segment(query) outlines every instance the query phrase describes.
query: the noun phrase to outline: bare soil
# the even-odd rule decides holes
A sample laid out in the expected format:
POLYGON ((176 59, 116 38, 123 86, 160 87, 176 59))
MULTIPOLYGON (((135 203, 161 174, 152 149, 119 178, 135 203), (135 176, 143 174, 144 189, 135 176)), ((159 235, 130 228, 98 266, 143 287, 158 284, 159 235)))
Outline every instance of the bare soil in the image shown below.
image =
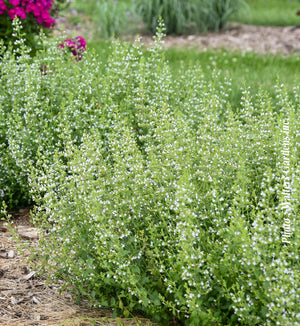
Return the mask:
MULTIPOLYGON (((228 26, 226 30, 220 32, 183 36, 178 37, 172 36, 167 36, 164 41, 165 48, 176 47, 194 48, 199 50, 216 49, 220 48, 237 51, 248 52, 254 52, 262 54, 277 54, 290 55, 300 52, 300 28, 290 27, 276 27, 254 26, 242 24, 233 24, 233 23, 228 26)), ((151 42, 151 38, 143 36, 142 39, 145 43, 151 42)))

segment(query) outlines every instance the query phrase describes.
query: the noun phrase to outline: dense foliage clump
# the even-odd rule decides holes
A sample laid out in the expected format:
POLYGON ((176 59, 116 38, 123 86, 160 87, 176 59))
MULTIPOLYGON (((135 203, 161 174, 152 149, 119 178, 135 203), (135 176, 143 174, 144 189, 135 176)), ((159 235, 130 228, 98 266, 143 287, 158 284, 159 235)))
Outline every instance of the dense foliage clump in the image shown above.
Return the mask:
POLYGON ((66 0, 0 0, 0 37, 3 41, 5 45, 11 44, 14 48, 14 42, 18 40, 18 36, 14 34, 14 19, 19 19, 23 26, 23 38, 26 44, 31 47, 33 54, 36 50, 37 44, 36 37, 42 29, 46 34, 55 25, 55 21, 54 17, 58 14, 59 10, 66 6, 66 0))
POLYGON ((40 268, 54 280, 63 278, 79 297, 87 297, 92 305, 110 307, 127 316, 138 309, 163 325, 175 320, 185 325, 296 325, 300 318, 297 307, 300 297, 298 254, 300 245, 299 220, 299 122, 297 118, 299 103, 299 87, 289 97, 283 85, 277 86, 276 104, 263 90, 254 97, 248 87, 244 88, 240 108, 232 108, 228 102, 231 84, 229 80, 220 78, 217 71, 213 71, 211 81, 204 79, 200 66, 184 70, 174 79, 161 50, 161 33, 157 35, 155 46, 145 54, 138 40, 133 46, 118 42, 113 43, 111 56, 105 64, 94 53, 87 54, 84 59, 75 61, 70 53, 61 51, 56 45, 50 46, 31 60, 22 46, 18 57, 6 50, 1 61, 0 102, 0 196, 13 204, 22 200, 34 200, 36 204, 35 220, 45 232, 35 253, 42 259, 40 268), (48 66, 47 72, 40 71, 42 65, 48 66))
POLYGON ((137 0, 137 10, 140 14, 148 30, 155 34, 157 23, 160 16, 164 20, 167 34, 179 34, 191 32, 195 32, 212 30, 216 31, 223 28, 231 16, 238 11, 240 7, 244 2, 243 0, 137 0))

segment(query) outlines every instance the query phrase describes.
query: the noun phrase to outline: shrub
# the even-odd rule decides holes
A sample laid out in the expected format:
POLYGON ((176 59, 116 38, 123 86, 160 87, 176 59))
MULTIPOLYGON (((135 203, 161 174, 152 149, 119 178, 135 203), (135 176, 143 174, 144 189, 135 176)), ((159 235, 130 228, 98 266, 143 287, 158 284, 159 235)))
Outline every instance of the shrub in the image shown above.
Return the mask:
POLYGON ((13 34, 13 20, 17 17, 22 21, 24 36, 26 43, 32 47, 34 52, 36 46, 35 37, 39 33, 41 28, 45 32, 55 24, 55 20, 53 17, 64 4, 66 0, 60 0, 56 3, 52 0, 36 0, 32 1, 28 0, 0 0, 0 36, 6 45, 12 40, 12 44, 17 39, 13 34))
MULTIPOLYGON (((92 69, 96 74, 100 67, 94 67, 95 63, 89 65, 90 69, 82 73, 82 61, 74 63, 73 54, 63 51, 58 47, 59 41, 54 40, 48 41, 44 38, 41 42, 42 51, 32 58, 27 55, 30 50, 24 44, 21 39, 18 43, 19 48, 5 50, 1 46, 2 59, 0 63, 0 148, 0 193, 1 201, 5 200, 10 207, 28 204, 31 200, 28 185, 28 177, 30 165, 35 164, 37 151, 41 148, 51 156, 59 143, 59 136, 63 131, 65 119, 74 124, 74 136, 77 128, 82 132, 85 128, 81 123, 88 126, 89 122, 84 117, 87 111, 81 112, 82 103, 80 94, 84 94, 84 98, 90 98, 90 94, 82 88, 88 79, 91 83, 95 78, 92 69), (74 89, 74 83, 79 86, 74 89), (52 44, 51 48, 48 43, 52 44)), ((84 40, 79 39, 83 42, 78 46, 82 51, 85 47, 84 40)), ((77 59, 83 52, 79 51, 77 59)), ((14 33, 19 34, 18 29, 14 33)))
POLYGON ((131 11, 127 4, 123 2, 118 3, 118 1, 101 0, 103 1, 96 1, 95 6, 94 14, 93 16, 95 24, 99 24, 99 33, 102 37, 107 38, 114 36, 118 36, 128 29, 128 24, 130 24, 130 19, 133 14, 133 11, 131 11))
POLYGON ((212 81, 208 83, 201 79, 201 70, 194 68, 182 74, 182 78, 174 81, 157 45, 145 58, 138 44, 133 47, 116 42, 111 59, 102 75, 98 92, 99 105, 92 110, 98 117, 90 120, 89 127, 77 139, 72 123, 64 122, 65 131, 60 136, 62 146, 54 151, 51 161, 41 150, 29 181, 38 203, 36 219, 49 233, 40 241, 41 265, 51 276, 51 280, 62 279, 80 296, 88 297, 92 305, 111 307, 127 316, 137 310, 142 311, 164 326, 174 319, 185 325, 216 325, 295 324, 300 321, 294 302, 299 301, 299 271, 297 267, 297 253, 299 246, 298 222, 293 218, 292 236, 288 245, 282 242, 282 229, 285 213, 281 210, 283 183, 283 122, 289 118, 291 195, 290 199, 295 217, 299 212, 299 153, 297 107, 299 103, 296 92, 294 98, 289 99, 283 88, 279 88, 276 107, 263 90, 253 100, 248 89, 244 90, 240 110, 236 113, 226 101, 230 85, 228 81, 219 86, 216 71, 212 81))
POLYGON ((209 14, 207 17, 207 29, 212 30, 218 30, 224 28, 226 24, 229 20, 232 15, 236 13, 237 13, 241 6, 246 4, 243 0, 206 0, 205 3, 209 9, 209 14))
POLYGON ((159 17, 161 16, 165 22, 167 34, 180 34, 188 32, 214 30, 218 30, 224 27, 230 16, 238 10, 240 6, 245 1, 241 0, 149 0, 137 0, 137 10, 141 15, 146 25, 147 29, 153 33, 155 31, 159 17))
POLYGON ((202 21, 196 22, 193 19, 193 15, 197 8, 192 1, 170 0, 155 0, 147 1, 141 0, 137 2, 137 10, 141 15, 145 23, 148 30, 152 33, 156 30, 157 22, 160 16, 162 17, 165 23, 166 27, 166 34, 178 34, 182 33, 188 29, 192 23, 202 24, 202 21))
MULTIPOLYGON (((50 233, 41 243, 41 252, 45 253, 43 264, 51 274, 53 280, 63 278, 80 296, 87 296, 95 306, 110 306, 127 316, 135 310, 141 310, 165 326, 173 317, 186 325, 246 325, 279 323, 292 325, 300 321, 293 303, 299 301, 299 271, 296 266, 299 237, 293 228, 293 239, 289 247, 282 243, 281 232, 283 217, 278 205, 281 187, 280 170, 281 161, 279 136, 276 125, 281 123, 262 101, 257 111, 251 111, 251 103, 245 103, 239 119, 228 107, 225 121, 219 122, 209 109, 203 110, 202 123, 195 133, 180 113, 169 110, 166 97, 162 105, 153 102, 149 106, 145 96, 136 105, 149 120, 141 120, 136 127, 148 132, 139 136, 116 108, 107 141, 99 131, 82 137, 82 144, 78 147, 71 141, 67 142, 65 151, 59 152, 50 167, 40 158, 36 175, 32 180, 39 180, 35 189, 44 189, 40 217, 47 220, 44 226, 50 233)), ((299 163, 293 158, 292 174, 296 173, 299 163)), ((140 84, 136 93, 142 92, 145 85, 140 84)), ((299 213, 299 202, 295 201, 295 210, 299 213)), ((293 134, 298 124, 293 120, 293 134)), ((299 189, 297 185, 293 192, 295 196, 299 189)))
POLYGON ((294 89, 294 96, 288 97, 284 86, 278 86, 275 106, 264 90, 252 97, 249 88, 244 88, 240 109, 231 108, 227 100, 231 81, 220 79, 217 71, 212 71, 212 81, 205 81, 199 66, 183 71, 180 78, 174 80, 161 51, 159 36, 154 47, 145 55, 138 41, 133 46, 118 42, 113 44, 111 57, 105 65, 100 58, 88 52, 84 60, 75 62, 54 44, 30 60, 24 53, 17 57, 8 50, 0 63, 0 118, 0 181, 5 196, 7 187, 16 198, 19 187, 29 199, 29 190, 37 205, 35 220, 45 232, 32 256, 41 260, 40 271, 48 273, 50 280, 63 279, 79 297, 89 298, 91 305, 113 307, 116 312, 127 316, 139 310, 166 326, 172 319, 186 325, 299 325, 299 314, 295 303, 300 300, 298 259, 299 245, 299 191, 299 122, 297 109, 299 105, 299 87, 294 89), (283 243, 283 226, 287 217, 291 220, 289 243, 283 243), (50 67, 46 76, 40 72, 41 63, 50 67), (290 201, 290 212, 283 210, 286 198, 290 201), (285 188, 286 184, 290 185, 289 197, 285 188))

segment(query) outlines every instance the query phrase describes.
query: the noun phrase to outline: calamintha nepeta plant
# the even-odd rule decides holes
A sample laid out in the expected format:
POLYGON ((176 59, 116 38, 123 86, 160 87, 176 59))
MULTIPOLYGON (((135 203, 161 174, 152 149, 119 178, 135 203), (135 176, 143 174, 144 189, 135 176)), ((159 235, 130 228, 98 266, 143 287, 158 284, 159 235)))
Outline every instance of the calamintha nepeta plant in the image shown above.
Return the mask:
POLYGON ((65 279, 67 285, 80 297, 89 298, 91 305, 115 308, 115 312, 128 316, 138 309, 165 326, 173 319, 184 325, 299 325, 299 315, 295 303, 300 301, 298 255, 300 244, 299 221, 295 218, 291 227, 292 235, 288 246, 282 242, 283 213, 280 207, 282 188, 282 142, 280 129, 285 117, 289 115, 291 195, 291 206, 295 216, 299 215, 300 190, 299 175, 300 154, 298 109, 299 105, 299 86, 288 95, 283 86, 278 87, 275 100, 262 90, 254 96, 249 88, 243 89, 240 107, 232 108, 228 102, 231 87, 230 80, 221 78, 218 71, 212 71, 212 80, 205 80, 200 66, 183 69, 175 79, 163 57, 160 34, 155 45, 146 55, 138 41, 133 45, 117 42, 113 43, 110 57, 106 63, 101 57, 87 53, 84 61, 66 61, 64 53, 53 43, 31 60, 23 47, 19 58, 2 49, 0 92, 0 196, 14 205, 18 199, 34 200, 37 205, 35 219, 42 231, 48 229, 36 249, 41 259, 41 270, 46 271, 51 280, 65 279), (45 75, 40 74, 41 63, 56 68, 45 75))

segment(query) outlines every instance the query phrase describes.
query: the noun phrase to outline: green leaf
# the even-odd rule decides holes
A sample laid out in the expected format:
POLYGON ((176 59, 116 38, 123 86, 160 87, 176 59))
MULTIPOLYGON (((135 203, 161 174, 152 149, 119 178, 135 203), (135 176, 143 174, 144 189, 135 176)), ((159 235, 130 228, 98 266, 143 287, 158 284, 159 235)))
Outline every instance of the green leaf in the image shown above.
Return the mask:
POLYGON ((151 300, 154 304, 154 305, 159 306, 161 305, 161 301, 159 297, 159 293, 156 291, 154 292, 149 296, 151 300))

